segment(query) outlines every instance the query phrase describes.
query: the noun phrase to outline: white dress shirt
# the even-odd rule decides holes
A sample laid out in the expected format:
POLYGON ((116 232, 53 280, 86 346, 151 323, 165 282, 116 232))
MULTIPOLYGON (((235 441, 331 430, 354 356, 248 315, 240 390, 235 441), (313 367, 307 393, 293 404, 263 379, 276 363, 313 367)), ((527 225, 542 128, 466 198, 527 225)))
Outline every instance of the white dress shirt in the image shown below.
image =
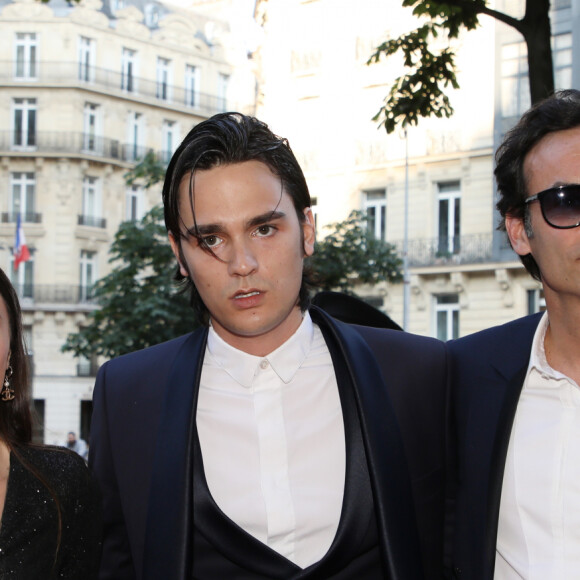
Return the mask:
POLYGON ((345 476, 345 440, 342 412, 332 360, 321 332, 307 312, 298 330, 288 341, 266 357, 253 356, 236 349, 226 343, 210 328, 201 377, 197 415, 197 426, 208 487, 216 503, 225 514, 250 534, 302 568, 320 560, 328 550, 336 534, 341 513, 345 476))
POLYGON ((541 320, 534 337, 530 362, 526 378, 518 404, 509 444, 503 484, 500 508, 495 571, 495 580, 510 580, 523 578, 529 580, 563 580, 580 579, 580 390, 576 382, 550 367, 545 357, 544 338, 549 323, 546 312, 541 320))

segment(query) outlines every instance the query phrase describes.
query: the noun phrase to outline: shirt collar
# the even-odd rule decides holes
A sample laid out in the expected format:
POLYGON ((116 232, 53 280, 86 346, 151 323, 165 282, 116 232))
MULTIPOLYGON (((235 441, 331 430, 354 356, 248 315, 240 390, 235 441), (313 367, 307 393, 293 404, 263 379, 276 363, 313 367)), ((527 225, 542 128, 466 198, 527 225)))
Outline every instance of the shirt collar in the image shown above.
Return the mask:
POLYGON ((237 382, 247 388, 251 387, 253 379, 260 365, 266 360, 277 375, 286 384, 290 382, 306 358, 311 348, 314 334, 313 324, 310 314, 306 312, 300 325, 294 334, 283 344, 267 356, 260 357, 249 354, 235 348, 224 341, 210 325, 207 344, 208 351, 217 364, 237 382))
POLYGON ((549 364, 546 357, 544 344, 546 332, 549 326, 549 322, 548 311, 546 310, 541 318, 534 335, 526 380, 533 368, 545 378, 562 379, 571 380, 562 373, 552 368, 549 364))

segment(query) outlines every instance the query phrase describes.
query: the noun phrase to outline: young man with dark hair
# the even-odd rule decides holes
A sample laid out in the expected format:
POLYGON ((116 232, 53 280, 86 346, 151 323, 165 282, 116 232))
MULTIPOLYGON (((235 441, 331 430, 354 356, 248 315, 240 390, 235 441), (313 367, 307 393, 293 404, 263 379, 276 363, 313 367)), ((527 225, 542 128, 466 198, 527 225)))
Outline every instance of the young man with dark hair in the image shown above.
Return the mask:
POLYGON ((192 292, 192 302, 205 326, 187 336, 108 362, 101 368, 95 389, 90 462, 103 490, 106 531, 100 579, 172 579, 391 579, 408 580, 441 577, 444 471, 445 346, 438 341, 391 330, 351 326, 337 321, 309 304, 303 262, 314 250, 314 225, 307 184, 288 143, 273 134, 263 122, 238 114, 225 112, 195 126, 172 157, 163 190, 166 223, 180 278, 192 292))
POLYGON ((451 415, 454 419, 451 432, 456 443, 453 523, 455 532, 450 547, 452 558, 452 577, 473 580, 542 580, 580 577, 580 462, 575 451, 580 429, 580 91, 562 91, 531 108, 505 138, 496 155, 496 176, 500 198, 498 207, 511 244, 532 276, 543 283, 546 311, 448 343, 452 361, 451 415))

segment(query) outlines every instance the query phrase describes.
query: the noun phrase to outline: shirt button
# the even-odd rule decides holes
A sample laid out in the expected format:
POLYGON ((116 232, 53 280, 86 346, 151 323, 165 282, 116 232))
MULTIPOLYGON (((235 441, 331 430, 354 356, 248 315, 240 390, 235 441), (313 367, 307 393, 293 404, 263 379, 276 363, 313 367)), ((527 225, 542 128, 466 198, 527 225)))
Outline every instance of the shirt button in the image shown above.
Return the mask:
POLYGON ((268 360, 265 359, 260 362, 260 368, 264 370, 268 368, 269 364, 268 360))

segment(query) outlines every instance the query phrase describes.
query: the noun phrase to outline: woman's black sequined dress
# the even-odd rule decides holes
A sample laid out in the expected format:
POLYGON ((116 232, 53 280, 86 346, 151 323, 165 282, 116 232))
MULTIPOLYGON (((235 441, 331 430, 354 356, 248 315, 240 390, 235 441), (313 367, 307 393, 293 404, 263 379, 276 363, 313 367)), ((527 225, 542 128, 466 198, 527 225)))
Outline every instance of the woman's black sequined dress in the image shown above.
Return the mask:
POLYGON ((83 459, 76 454, 63 448, 30 447, 18 449, 23 462, 12 452, 10 456, 10 471, 5 504, 0 526, 0 580, 50 580, 55 579, 88 580, 95 578, 97 573, 102 529, 100 495, 83 459), (59 537, 58 511, 55 500, 50 491, 24 465, 25 461, 45 479, 60 504, 62 522, 60 544, 59 537))

